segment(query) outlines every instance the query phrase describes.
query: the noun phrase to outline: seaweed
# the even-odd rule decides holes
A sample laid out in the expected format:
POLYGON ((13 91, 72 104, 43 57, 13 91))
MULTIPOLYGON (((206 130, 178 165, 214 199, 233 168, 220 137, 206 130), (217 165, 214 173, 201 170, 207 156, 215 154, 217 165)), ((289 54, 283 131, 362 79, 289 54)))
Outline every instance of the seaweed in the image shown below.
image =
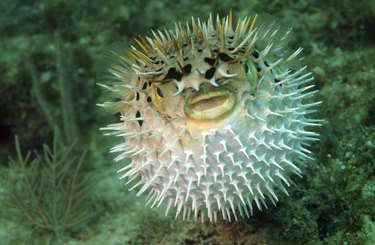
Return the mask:
POLYGON ((59 110, 61 114, 61 119, 54 115, 53 111, 54 107, 47 99, 45 94, 42 91, 42 83, 38 76, 35 66, 32 62, 32 58, 28 59, 29 61, 26 65, 31 77, 32 85, 32 89, 36 99, 37 104, 41 109, 49 126, 49 128, 54 130, 57 135, 57 139, 61 140, 61 142, 66 144, 74 141, 78 136, 78 129, 76 117, 73 104, 74 103, 70 81, 67 81, 66 63, 63 54, 64 50, 62 46, 61 34, 57 29, 54 33, 54 42, 56 46, 55 64, 56 68, 56 74, 57 86, 60 99, 59 98, 60 105, 59 110), (58 123, 62 120, 62 124, 58 123), (63 129, 61 133, 60 127, 63 129), (57 125, 62 125, 58 127, 57 125))
POLYGON ((2 181, 5 187, 5 193, 3 203, 3 207, 0 212, 0 218, 3 217, 30 227, 41 234, 52 234, 55 241, 62 242, 65 235, 75 231, 95 214, 89 204, 90 180, 88 176, 84 176, 81 170, 82 164, 85 158, 86 152, 81 152, 76 150, 77 144, 77 140, 68 146, 60 145, 56 135, 55 135, 52 147, 44 144, 42 152, 33 152, 29 151, 24 155, 21 151, 18 137, 15 138, 15 145, 17 153, 15 158, 10 158, 10 168, 2 181))

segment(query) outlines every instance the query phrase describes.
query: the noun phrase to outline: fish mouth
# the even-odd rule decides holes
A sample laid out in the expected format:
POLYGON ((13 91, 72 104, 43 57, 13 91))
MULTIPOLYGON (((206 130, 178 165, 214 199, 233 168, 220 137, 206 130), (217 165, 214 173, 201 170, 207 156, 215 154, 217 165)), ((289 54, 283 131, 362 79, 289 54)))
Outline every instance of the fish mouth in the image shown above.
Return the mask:
POLYGON ((184 108, 185 113, 189 118, 197 120, 210 120, 219 119, 223 117, 232 111, 235 106, 235 95, 229 91, 225 90, 215 90, 213 91, 202 91, 187 98, 184 108))

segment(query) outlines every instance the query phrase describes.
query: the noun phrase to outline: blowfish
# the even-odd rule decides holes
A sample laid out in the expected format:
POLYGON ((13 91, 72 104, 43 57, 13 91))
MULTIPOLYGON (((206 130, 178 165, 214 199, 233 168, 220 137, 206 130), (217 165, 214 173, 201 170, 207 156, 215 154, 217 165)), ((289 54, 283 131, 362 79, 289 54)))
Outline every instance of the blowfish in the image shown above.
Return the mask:
POLYGON ((253 214, 253 207, 260 209, 267 206, 266 199, 275 204, 278 200, 277 191, 288 194, 287 189, 292 183, 291 174, 301 175, 300 166, 313 159, 309 150, 310 142, 317 140, 319 135, 309 129, 321 125, 321 120, 310 118, 309 114, 316 111, 313 107, 321 103, 310 100, 317 92, 309 82, 313 80, 311 73, 306 71, 306 66, 301 66, 298 56, 302 48, 290 53, 287 46, 291 30, 280 25, 267 15, 240 18, 234 26, 231 13, 222 19, 218 16, 215 21, 211 15, 206 23, 193 18, 191 24, 176 23, 175 30, 152 31, 152 37, 135 37, 137 47, 131 46, 125 51, 121 49, 113 52, 114 58, 108 67, 107 83, 100 85, 108 90, 117 101, 100 104, 105 108, 120 115, 120 122, 101 128, 126 140, 110 150, 119 154, 115 161, 131 158, 131 162, 119 170, 128 183, 134 183, 130 190, 137 189, 137 196, 146 194, 146 205, 153 207, 164 207, 166 216, 172 209, 176 217, 216 222, 219 217, 228 221, 253 214))

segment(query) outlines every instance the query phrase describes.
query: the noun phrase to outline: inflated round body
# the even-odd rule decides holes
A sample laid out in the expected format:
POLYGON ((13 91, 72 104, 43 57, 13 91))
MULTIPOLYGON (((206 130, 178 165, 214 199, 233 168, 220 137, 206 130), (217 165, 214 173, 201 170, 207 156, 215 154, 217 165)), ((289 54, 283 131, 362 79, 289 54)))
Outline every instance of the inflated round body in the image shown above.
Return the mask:
POLYGON ((300 175, 299 165, 310 158, 309 142, 317 139, 318 134, 310 130, 315 126, 320 126, 320 120, 308 117, 318 103, 310 99, 316 92, 311 84, 312 78, 297 57, 302 48, 290 53, 286 46, 290 30, 281 27, 266 16, 241 19, 234 26, 231 14, 227 18, 208 19, 207 23, 192 19, 192 24, 184 26, 177 24, 175 30, 158 31, 150 37, 136 39, 138 49, 132 46, 128 51, 116 51, 106 85, 101 85, 111 91, 117 101, 103 103, 104 107, 121 114, 121 122, 103 128, 113 130, 112 134, 124 137, 125 141, 111 150, 120 153, 116 160, 131 158, 131 162, 120 170, 138 195, 147 194, 147 204, 153 207, 164 206, 167 214, 173 211, 177 217, 216 221, 219 217, 229 220, 251 215, 254 207, 261 208, 267 206, 267 198, 274 204, 277 200, 276 189, 286 192, 291 182, 290 175, 295 174, 300 175))

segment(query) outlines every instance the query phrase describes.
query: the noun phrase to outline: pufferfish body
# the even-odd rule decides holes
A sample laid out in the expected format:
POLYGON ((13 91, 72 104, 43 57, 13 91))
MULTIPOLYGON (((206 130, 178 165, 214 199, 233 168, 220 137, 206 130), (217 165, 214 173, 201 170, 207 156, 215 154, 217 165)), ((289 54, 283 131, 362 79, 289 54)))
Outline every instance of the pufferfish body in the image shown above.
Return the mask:
POLYGON ((309 83, 313 78, 306 68, 300 66, 297 57, 302 48, 290 53, 285 46, 291 30, 282 27, 268 16, 240 18, 234 27, 231 12, 228 17, 214 21, 211 16, 206 23, 193 18, 191 25, 176 24, 174 30, 152 32, 153 37, 135 38, 138 48, 132 46, 126 51, 121 50, 114 52, 115 58, 109 69, 108 84, 102 86, 110 91, 117 101, 102 104, 105 108, 121 114, 121 122, 102 128, 124 138, 125 142, 114 147, 111 151, 120 153, 116 161, 131 158, 132 162, 119 170, 132 186, 130 190, 136 189, 138 197, 145 193, 147 204, 153 207, 164 206, 166 215, 173 210, 176 217, 215 221, 220 217, 228 221, 252 214, 255 206, 259 209, 267 207, 266 198, 274 204, 278 201, 277 190, 287 193, 287 188, 292 182, 289 176, 293 174, 301 175, 299 165, 312 158, 308 149, 310 141, 317 140, 318 134, 307 129, 320 125, 321 120, 308 117, 320 102, 310 102, 316 91, 309 83))

